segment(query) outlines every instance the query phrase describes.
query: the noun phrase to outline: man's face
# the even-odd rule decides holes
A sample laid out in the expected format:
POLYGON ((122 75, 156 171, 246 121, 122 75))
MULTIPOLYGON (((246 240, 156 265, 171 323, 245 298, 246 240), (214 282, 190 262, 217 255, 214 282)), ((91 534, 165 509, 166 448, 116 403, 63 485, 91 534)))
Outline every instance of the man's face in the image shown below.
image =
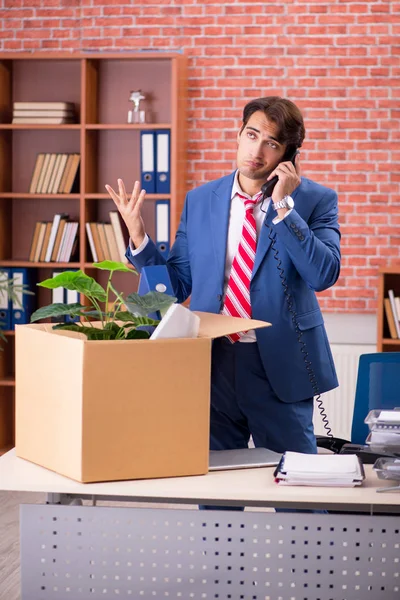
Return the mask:
POLYGON ((285 145, 281 144, 277 141, 278 135, 278 128, 276 124, 268 119, 261 110, 252 114, 243 130, 238 133, 237 167, 241 176, 254 182, 259 181, 263 184, 269 175, 281 160, 285 152, 285 145))

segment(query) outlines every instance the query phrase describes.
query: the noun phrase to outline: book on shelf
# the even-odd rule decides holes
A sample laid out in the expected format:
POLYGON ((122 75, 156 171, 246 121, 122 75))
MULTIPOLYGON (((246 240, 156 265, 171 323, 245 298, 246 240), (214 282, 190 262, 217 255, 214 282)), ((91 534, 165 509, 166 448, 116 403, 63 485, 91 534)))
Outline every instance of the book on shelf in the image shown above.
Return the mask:
POLYGON ((29 191, 29 193, 35 193, 38 187, 38 183, 40 174, 43 167, 43 165, 45 158, 45 154, 40 152, 37 156, 31 180, 29 191))
POLYGON ((45 225, 45 232, 44 234, 42 246, 39 257, 39 262, 44 262, 50 237, 51 232, 52 224, 51 222, 46 222, 45 225))
POLYGON ((44 102, 13 102, 13 110, 63 110, 74 111, 74 102, 63 102, 59 101, 53 102, 54 101, 44 102))
POLYGON ((14 108, 13 113, 13 117, 49 117, 53 117, 74 119, 74 113, 72 110, 62 109, 51 110, 47 109, 35 110, 37 109, 23 109, 19 110, 14 108))
POLYGON ((51 225, 51 230, 46 249, 44 260, 46 262, 50 262, 52 257, 57 235, 61 220, 62 219, 68 219, 69 216, 65 213, 59 213, 54 215, 53 221, 51 225))
POLYGON ((69 222, 69 214, 59 213, 54 216, 53 221, 45 222, 37 222, 34 229, 29 256, 29 260, 33 262, 69 262, 74 255, 76 249, 78 244, 78 222, 69 222))
POLYGON ((119 261, 124 263, 128 263, 128 260, 125 255, 129 242, 129 232, 118 211, 110 211, 109 214, 115 237, 119 255, 119 261))
POLYGON ((391 307, 389 298, 385 298, 384 301, 384 307, 387 321, 389 329, 390 337, 393 339, 397 339, 397 335, 394 318, 391 307))
POLYGON ((62 214, 60 220, 56 234, 54 245, 51 255, 51 262, 57 262, 58 253, 60 248, 61 242, 63 235, 64 229, 69 218, 69 215, 65 214, 62 214))
POLYGON ((398 314, 397 310, 395 297, 393 289, 389 289, 388 294, 389 300, 394 322, 396 333, 396 338, 400 338, 400 314, 398 314))
POLYGON ((13 117, 12 122, 14 124, 59 124, 57 125, 64 124, 72 124, 75 122, 73 118, 63 117, 13 117))
POLYGON ((61 239, 60 246, 57 256, 56 262, 69 262, 75 254, 77 248, 78 236, 78 232, 79 222, 67 222, 64 228, 63 234, 61 239))
POLYGON ((12 123, 29 124, 69 124, 75 122, 75 117, 74 104, 67 102, 13 102, 13 114, 12 123))
POLYGON ((76 153, 38 153, 33 171, 29 191, 31 193, 50 193, 54 194, 63 193, 73 193, 79 191, 79 176, 80 154, 76 153))
MULTIPOLYGON (((127 259, 125 256, 128 240, 127 236, 123 235, 121 227, 122 245, 118 246, 117 237, 113 223, 89 222, 86 225, 87 236, 93 260, 94 261, 112 260, 113 261, 127 263, 127 259), (125 237, 127 241, 125 242, 125 237)), ((113 215, 113 219, 115 222, 115 216, 113 215)), ((118 227, 120 227, 120 223, 118 223, 118 227)))

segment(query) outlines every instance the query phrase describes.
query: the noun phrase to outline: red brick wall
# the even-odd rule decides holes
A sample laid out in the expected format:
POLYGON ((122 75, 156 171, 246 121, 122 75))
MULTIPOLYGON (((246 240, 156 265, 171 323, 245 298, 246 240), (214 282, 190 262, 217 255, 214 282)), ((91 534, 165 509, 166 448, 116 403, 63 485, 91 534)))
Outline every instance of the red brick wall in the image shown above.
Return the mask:
POLYGON ((235 139, 244 102, 260 95, 279 94, 293 99, 304 112, 307 134, 302 153, 303 174, 336 189, 340 200, 343 257, 341 278, 332 290, 319 295, 323 309, 334 311, 374 311, 376 306, 378 266, 400 263, 400 145, 399 116, 400 2, 385 0, 280 0, 229 0, 141 0, 3 0, 0 4, 0 51, 138 50, 143 48, 181 50, 189 56, 189 187, 229 173, 235 165, 235 139))

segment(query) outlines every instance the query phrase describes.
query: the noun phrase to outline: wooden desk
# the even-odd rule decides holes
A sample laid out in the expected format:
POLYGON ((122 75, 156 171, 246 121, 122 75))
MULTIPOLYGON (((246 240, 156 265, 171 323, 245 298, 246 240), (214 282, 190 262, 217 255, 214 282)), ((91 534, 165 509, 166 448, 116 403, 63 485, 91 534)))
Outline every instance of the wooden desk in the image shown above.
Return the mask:
POLYGON ((293 487, 276 485, 273 476, 273 467, 213 472, 203 476, 82 484, 16 457, 14 448, 0 458, 0 490, 54 493, 81 498, 132 500, 138 502, 153 502, 187 504, 241 505, 259 507, 329 508, 337 510, 363 510, 372 514, 377 511, 400 512, 400 492, 376 493, 377 488, 391 488, 393 482, 379 480, 369 464, 365 466, 367 479, 362 486, 351 488, 333 488, 297 486, 293 487))
POLYGON ((260 600, 358 600, 392 600, 400 596, 400 520, 398 516, 372 515, 377 511, 398 512, 400 508, 399 492, 377 493, 377 487, 390 487, 392 483, 378 480, 370 467, 366 467, 367 480, 362 487, 341 488, 281 487, 273 481, 273 469, 269 468, 211 473, 206 476, 91 484, 78 483, 18 458, 12 450, 0 458, 0 490, 50 493, 53 501, 67 504, 21 505, 21 554, 22 600, 87 600, 125 598, 201 600, 205 599, 260 600), (203 511, 180 508, 174 509, 70 505, 78 498, 185 504, 210 503, 217 505, 243 505, 255 507, 330 508, 336 510, 362 510, 371 514, 329 514, 252 511, 203 511))

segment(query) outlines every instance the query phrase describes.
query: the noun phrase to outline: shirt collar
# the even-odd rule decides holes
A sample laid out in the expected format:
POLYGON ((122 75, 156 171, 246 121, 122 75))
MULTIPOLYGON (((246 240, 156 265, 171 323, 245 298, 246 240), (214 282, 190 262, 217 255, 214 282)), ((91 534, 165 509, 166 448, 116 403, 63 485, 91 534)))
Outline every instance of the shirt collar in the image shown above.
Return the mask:
POLYGON ((239 170, 236 170, 231 193, 231 200, 237 195, 235 194, 240 194, 245 196, 249 198, 253 198, 258 194, 256 194, 252 197, 247 194, 242 190, 240 186, 238 177, 239 175, 239 170))

